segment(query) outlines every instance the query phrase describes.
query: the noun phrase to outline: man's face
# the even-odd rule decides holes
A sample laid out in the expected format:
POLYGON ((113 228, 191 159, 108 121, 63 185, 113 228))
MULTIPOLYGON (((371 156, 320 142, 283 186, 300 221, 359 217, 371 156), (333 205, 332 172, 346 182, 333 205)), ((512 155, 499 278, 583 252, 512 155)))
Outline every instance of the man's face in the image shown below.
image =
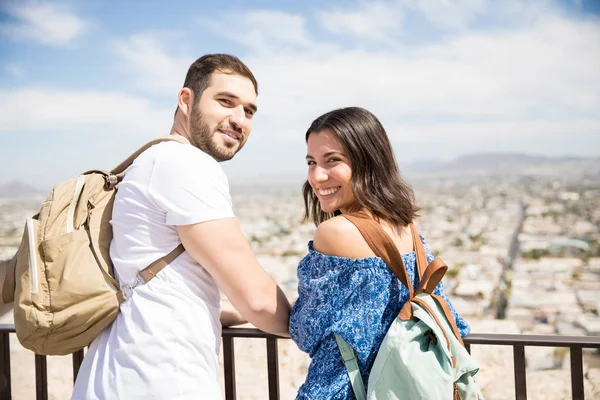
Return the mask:
POLYGON ((257 109, 256 104, 256 94, 253 84, 248 78, 238 75, 215 72, 211 76, 211 80, 209 85, 202 94, 199 101, 192 108, 190 116, 190 138, 192 144, 210 155, 218 161, 228 161, 245 145, 252 128, 252 119, 257 109))

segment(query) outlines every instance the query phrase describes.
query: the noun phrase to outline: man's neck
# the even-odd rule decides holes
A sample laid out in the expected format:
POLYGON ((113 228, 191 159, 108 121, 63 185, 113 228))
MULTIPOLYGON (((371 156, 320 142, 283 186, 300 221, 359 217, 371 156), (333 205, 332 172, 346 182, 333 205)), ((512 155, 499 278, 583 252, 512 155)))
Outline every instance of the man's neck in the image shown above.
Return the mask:
POLYGON ((176 134, 181 136, 185 138, 190 142, 190 138, 187 126, 188 126, 186 116, 181 112, 177 112, 170 133, 172 135, 176 134))

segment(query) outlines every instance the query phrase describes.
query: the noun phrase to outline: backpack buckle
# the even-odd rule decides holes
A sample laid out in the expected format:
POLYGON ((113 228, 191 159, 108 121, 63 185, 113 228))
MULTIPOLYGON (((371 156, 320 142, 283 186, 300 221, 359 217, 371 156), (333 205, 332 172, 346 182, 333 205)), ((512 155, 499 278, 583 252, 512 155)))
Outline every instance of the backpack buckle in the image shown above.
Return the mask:
POLYGON ((126 284, 121 286, 121 289, 123 294, 124 300, 126 300, 130 298, 133 294, 133 289, 139 285, 144 283, 141 277, 138 275, 137 277, 136 275, 136 280, 131 284, 126 284))
POLYGON ((121 288, 123 294, 124 300, 124 301, 128 299, 132 296, 133 292, 133 288, 129 285, 123 285, 121 288))
POLYGON ((358 360, 355 354, 350 355, 348 354, 341 354, 340 358, 343 363, 343 364, 347 364, 346 363, 356 359, 358 362, 358 360))
POLYGON ((116 186, 118 182, 118 178, 117 176, 112 174, 109 174, 105 176, 105 183, 104 188, 107 190, 113 190, 116 186))

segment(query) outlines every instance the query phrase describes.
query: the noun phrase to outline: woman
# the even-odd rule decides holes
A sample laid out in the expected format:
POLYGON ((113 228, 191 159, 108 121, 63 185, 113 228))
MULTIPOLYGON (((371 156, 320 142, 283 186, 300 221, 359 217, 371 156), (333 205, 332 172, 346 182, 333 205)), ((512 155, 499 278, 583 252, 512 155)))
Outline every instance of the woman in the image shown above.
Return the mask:
MULTIPOLYGON (((410 280, 417 289, 418 280, 415 276, 416 261, 409 224, 417 217, 418 208, 415 204, 412 190, 400 176, 386 132, 377 118, 367 110, 353 107, 331 111, 316 119, 306 133, 308 174, 308 179, 303 188, 305 207, 305 220, 311 220, 318 226, 313 241, 308 243, 309 252, 298 265, 299 297, 293 308, 290 321, 290 335, 300 349, 308 353, 312 359, 306 380, 299 390, 297 399, 355 399, 354 395, 334 334, 341 335, 356 353, 363 381, 366 385, 372 365, 385 334, 409 296, 407 288, 403 286, 382 260, 374 254, 355 225, 341 215, 360 211, 373 217, 390 237, 400 252, 410 280)), ((450 306, 461 335, 469 334, 469 326, 450 306)), ((446 298, 441 282, 433 292, 446 298)), ((425 244, 428 263, 435 258, 425 244)))

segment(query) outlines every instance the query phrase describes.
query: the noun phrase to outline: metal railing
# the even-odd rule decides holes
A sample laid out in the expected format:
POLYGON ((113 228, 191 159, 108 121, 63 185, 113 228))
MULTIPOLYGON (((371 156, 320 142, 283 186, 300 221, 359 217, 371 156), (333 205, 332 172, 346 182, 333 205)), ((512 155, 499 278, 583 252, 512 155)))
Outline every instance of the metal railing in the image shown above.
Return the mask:
MULTIPOLYGON (((489 334, 472 334, 464 339, 465 345, 469 353, 472 345, 488 345, 509 346, 513 348, 514 377, 515 381, 515 400, 527 400, 525 346, 536 346, 566 348, 570 348, 571 390, 573 400, 584 400, 583 348, 600 349, 600 336, 563 336, 541 335, 489 334)), ((266 340, 269 400, 280 400, 279 381, 278 350, 278 340, 283 338, 254 329, 248 328, 224 328, 222 333, 223 345, 224 375, 225 396, 226 400, 236 400, 235 360, 234 345, 234 338, 250 338, 266 340)), ((10 350, 9 335, 15 332, 14 325, 0 324, 0 400, 8 400, 12 399, 11 390, 10 350)), ((46 356, 35 355, 36 379, 36 400, 44 400, 48 398, 46 356)), ((83 350, 73 353, 73 379, 75 380, 83 358, 83 350)))

